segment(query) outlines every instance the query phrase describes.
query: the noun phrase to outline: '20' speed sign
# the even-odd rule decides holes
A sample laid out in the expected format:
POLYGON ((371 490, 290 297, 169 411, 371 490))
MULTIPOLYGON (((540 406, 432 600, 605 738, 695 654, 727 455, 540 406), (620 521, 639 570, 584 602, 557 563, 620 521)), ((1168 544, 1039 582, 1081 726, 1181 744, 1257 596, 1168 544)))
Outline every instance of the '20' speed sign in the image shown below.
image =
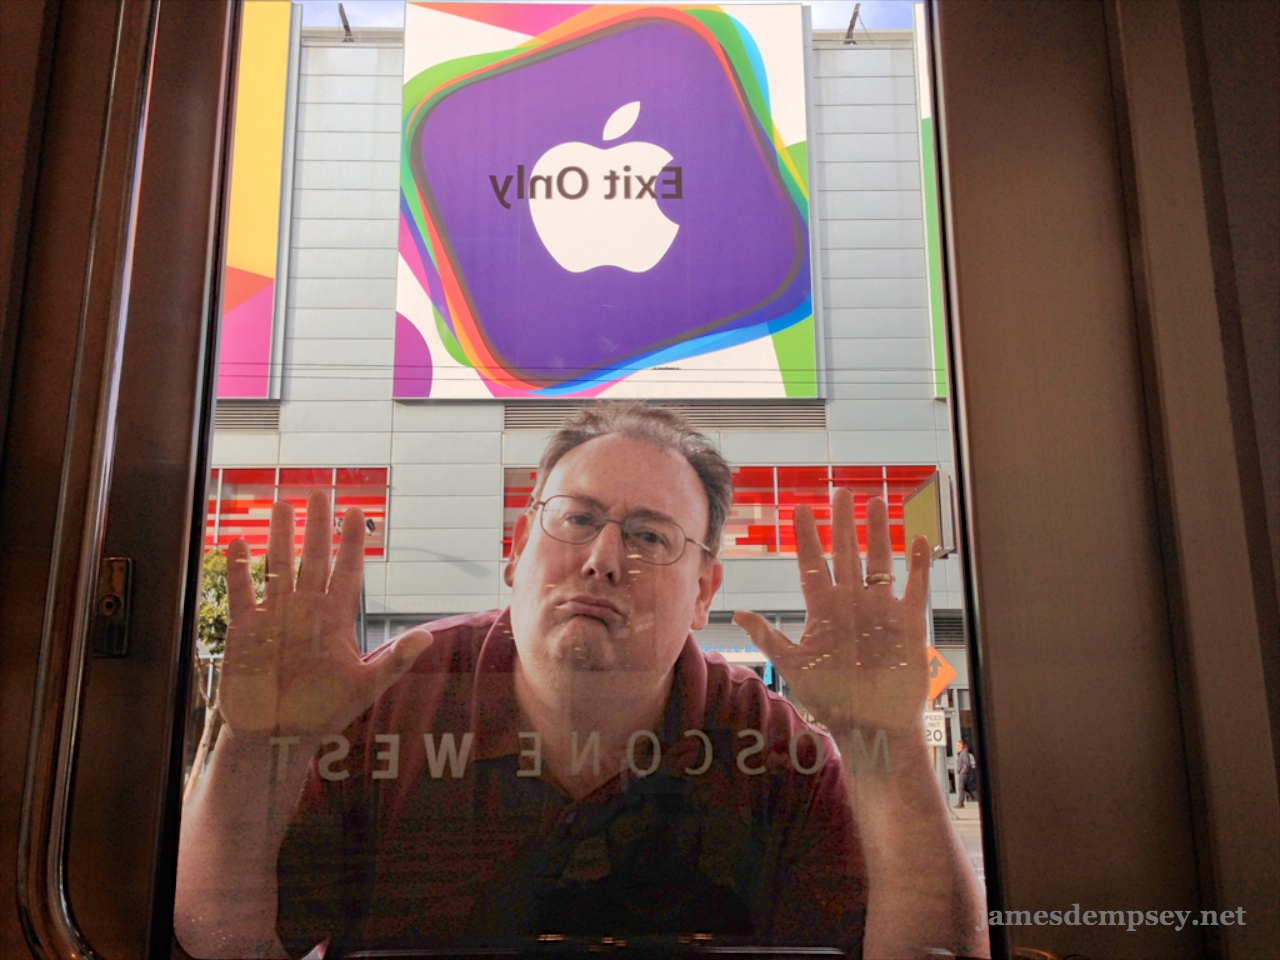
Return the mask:
POLYGON ((927 745, 935 747, 944 747, 946 743, 945 726, 945 713, 941 711, 926 711, 924 715, 925 737, 927 745))

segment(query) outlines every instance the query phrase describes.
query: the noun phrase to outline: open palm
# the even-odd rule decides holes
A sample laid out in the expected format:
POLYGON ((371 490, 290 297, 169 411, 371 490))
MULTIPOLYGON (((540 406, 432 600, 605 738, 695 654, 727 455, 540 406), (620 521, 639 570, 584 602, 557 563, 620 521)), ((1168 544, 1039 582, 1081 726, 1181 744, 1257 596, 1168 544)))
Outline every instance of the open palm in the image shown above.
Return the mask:
POLYGON ((867 584, 855 529, 852 492, 838 489, 832 497, 833 549, 829 568, 810 507, 796 507, 795 523, 802 588, 806 606, 806 624, 798 645, 757 614, 739 611, 734 618, 779 669, 797 698, 818 720, 837 733, 856 728, 901 731, 921 727, 928 682, 926 610, 930 549, 924 536, 912 542, 908 582, 901 598, 896 597, 889 575, 892 559, 886 504, 878 497, 869 501, 867 511, 867 584))
POLYGON ((249 571, 251 556, 246 542, 238 539, 228 548, 228 586, 229 620, 219 702, 223 718, 235 735, 249 737, 288 735, 315 738, 339 732, 406 671, 432 638, 422 629, 403 635, 393 644, 366 660, 359 652, 356 634, 363 571, 364 519, 358 508, 347 511, 336 559, 331 562, 331 516, 328 495, 316 490, 308 499, 301 566, 294 577, 294 509, 282 501, 273 506, 268 543, 267 578, 263 602, 257 604, 249 571))

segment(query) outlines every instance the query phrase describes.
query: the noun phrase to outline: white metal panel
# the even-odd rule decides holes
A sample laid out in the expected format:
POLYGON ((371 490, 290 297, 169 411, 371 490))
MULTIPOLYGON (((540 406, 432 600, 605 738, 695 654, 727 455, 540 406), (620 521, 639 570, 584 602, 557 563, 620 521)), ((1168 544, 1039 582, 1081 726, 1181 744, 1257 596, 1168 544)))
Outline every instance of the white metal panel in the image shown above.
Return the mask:
POLYGON ((473 527, 462 528, 440 527, 427 529, 390 525, 389 530, 388 557, 392 561, 436 561, 458 563, 490 562, 500 560, 502 551, 501 528, 496 525, 487 528, 473 527))
POLYGON ((501 458, 503 436, 498 432, 453 432, 437 435, 429 433, 400 431, 396 435, 392 450, 393 463, 436 463, 485 464, 495 467, 501 458))
POLYGON ((864 279, 875 278, 916 279, 924 281, 926 274, 925 255, 923 249, 903 248, 891 248, 882 250, 830 250, 822 252, 823 275, 833 279, 864 279))
POLYGON ((400 102, 402 88, 400 76, 382 75, 359 76, 322 74, 306 74, 300 90, 300 99, 304 102, 335 103, 383 104, 400 102))
POLYGON ((916 96, 915 79, 913 75, 885 77, 862 76, 856 77, 820 76, 814 80, 813 88, 816 103, 867 104, 914 104, 916 96))
POLYGON ((939 451, 936 432, 932 430, 918 431, 883 430, 879 431, 832 431, 830 441, 833 459, 838 462, 854 463, 923 464, 937 463, 939 451))
POLYGON ((911 49, 900 50, 881 47, 865 47, 861 49, 852 48, 836 49, 816 49, 815 54, 815 76, 820 77, 912 77, 914 73, 911 49), (906 54, 905 58, 898 54, 906 54))
POLYGON ((818 191, 839 190, 920 190, 920 166, 918 162, 900 161, 852 161, 829 159, 817 163, 816 182, 818 191))
MULTIPOLYGON (((832 308, 857 306, 862 307, 908 307, 923 308, 927 306, 927 290, 923 282, 906 279, 857 279, 825 278, 822 284, 824 295, 832 308)), ((921 331, 921 335, 927 335, 927 331, 921 331)), ((832 357, 831 362, 840 364, 832 357)))
POLYGON ((509 431, 504 434, 503 445, 503 463, 507 466, 533 466, 537 464, 552 431, 540 432, 509 431))
POLYGON ((884 338, 832 338, 829 342, 834 368, 837 373, 881 370, 901 373, 903 382, 932 382, 926 375, 932 370, 932 356, 927 339, 922 338, 884 338))
POLYGON ((502 488, 502 475, 496 465, 454 464, 407 464, 397 466, 392 479, 392 490, 394 495, 406 493, 417 496, 473 496, 490 492, 500 495, 502 488))
POLYGON ((446 432, 488 431, 501 432, 503 411, 500 404, 484 404, 453 402, 433 402, 427 403, 397 402, 394 406, 394 426, 397 431, 446 432))
POLYGON ((394 317, 384 310, 357 308, 312 307, 293 309, 287 315, 290 334, 296 339, 381 339, 392 340, 394 331, 394 317))
POLYGON ((421 621, 457 614, 487 611, 504 605, 496 589, 475 593, 460 593, 454 594, 443 592, 400 594, 389 593, 379 600, 376 611, 370 606, 372 612, 395 615, 421 621))
POLYGON ((339 160, 396 161, 399 156, 400 136, 398 132, 374 132, 358 134, 320 131, 299 131, 296 142, 296 157, 300 160, 339 160))
POLYGON ((309 218, 294 220, 292 243, 293 250, 315 248, 375 248, 389 251, 395 257, 396 220, 357 221, 309 218))
POLYGON ((913 373, 910 377, 899 371, 872 371, 838 371, 832 374, 833 392, 840 399, 854 399, 916 401, 933 400, 932 380, 927 378, 925 373, 913 373))
MULTIPOLYGON (((386 377, 372 375, 367 371, 333 370, 312 370, 298 373, 291 377, 285 389, 285 402, 294 402, 308 400, 381 400, 390 401, 391 383, 386 377)), ((389 444, 385 456, 389 457, 389 444)))
POLYGON ((803 609, 803 597, 798 588, 793 591, 771 591, 766 589, 739 591, 728 579, 717 596, 713 610, 730 612, 739 610, 756 611, 754 612, 803 609))
POLYGON ((495 595, 500 577, 501 564, 497 561, 477 562, 422 561, 406 562, 392 561, 387 563, 387 591, 389 595, 412 596, 425 596, 431 594, 447 594, 481 596, 495 595))
POLYGON ((886 161, 919 162, 918 133, 907 133, 833 133, 823 135, 818 156, 823 162, 835 159, 850 161, 886 161))
POLYGON ((363 339, 355 341, 332 341, 325 339, 309 339, 293 338, 290 342, 290 363, 296 367, 298 375, 304 378, 344 374, 358 374, 362 376, 377 376, 385 380, 391 359, 392 345, 390 341, 383 339, 363 339))
POLYGON ((827 105, 819 104, 813 113, 819 134, 863 133, 918 133, 919 122, 914 101, 906 104, 866 105, 833 103, 827 105))
POLYGON ((924 232, 923 221, 918 218, 908 218, 897 220, 876 220, 872 221, 840 220, 824 217, 818 224, 817 232, 820 245, 825 249, 846 249, 903 247, 924 248, 924 232))
POLYGON ((290 276, 294 279, 325 279, 337 277, 363 279, 394 279, 396 266, 396 254, 392 251, 381 249, 338 248, 332 249, 316 248, 312 249, 295 249, 291 257, 290 276))
POLYGON ((297 189, 398 189, 399 163, 389 160, 313 160, 298 166, 294 182, 297 189))
POLYGON ((797 564, 794 557, 774 557, 765 559, 759 558, 727 558, 723 560, 725 575, 725 589, 738 594, 748 594, 755 591, 763 593, 794 592, 799 600, 800 587, 797 564))
POLYGON ((370 308, 394 309, 395 279, 299 278, 291 282, 291 302, 298 308, 319 307, 370 308))
POLYGON ((213 438, 211 461, 215 466, 258 466, 264 464, 276 464, 279 452, 279 437, 278 433, 221 431, 216 431, 213 438))
POLYGON ((389 462, 390 432, 354 432, 344 435, 338 443, 332 433, 324 432, 311 433, 282 433, 280 439, 280 462, 300 466, 321 466, 342 465, 361 466, 389 462))
POLYGON ((363 568, 363 582, 366 599, 369 595, 377 596, 385 593, 386 562, 384 561, 366 559, 363 568))
POLYGON ((456 529, 474 528, 499 529, 503 512, 503 497, 499 495, 449 496, 421 495, 399 492, 394 498, 390 507, 389 523, 395 526, 416 529, 429 529, 448 527, 456 529))
POLYGON ((281 433, 331 432, 338 434, 367 431, 389 433, 391 429, 391 412, 385 401, 332 401, 317 400, 295 402, 282 405, 280 420, 281 433))
POLYGON ((834 430, 907 430, 916 431, 937 429, 933 410, 944 405, 932 400, 919 401, 846 399, 833 405, 829 415, 830 428, 834 430))
POLYGON ((927 311, 918 307, 860 307, 840 308, 832 308, 829 322, 833 331, 838 331, 839 337, 856 338, 900 338, 909 334, 922 335, 921 331, 927 329, 927 311))
POLYGON ((361 77, 374 76, 401 77, 404 51, 399 47, 353 45, 318 45, 304 40, 302 59, 302 71, 304 75, 318 74, 361 77))
POLYGON ((384 132, 398 123, 400 108, 398 104, 341 104, 301 103, 298 109, 298 131, 316 132, 357 133, 384 132))
POLYGON ((787 433, 742 431, 724 431, 720 437, 720 449, 729 461, 736 464, 803 465, 819 465, 827 463, 827 431, 795 431, 787 433))
POLYGON ((294 217, 301 219, 316 217, 331 219, 395 219, 398 211, 398 192, 394 190, 299 190, 294 191, 294 217))
POLYGON ((919 216, 922 208, 920 190, 823 190, 819 197, 819 205, 824 215, 837 219, 874 220, 886 219, 891 220, 913 219, 919 216))

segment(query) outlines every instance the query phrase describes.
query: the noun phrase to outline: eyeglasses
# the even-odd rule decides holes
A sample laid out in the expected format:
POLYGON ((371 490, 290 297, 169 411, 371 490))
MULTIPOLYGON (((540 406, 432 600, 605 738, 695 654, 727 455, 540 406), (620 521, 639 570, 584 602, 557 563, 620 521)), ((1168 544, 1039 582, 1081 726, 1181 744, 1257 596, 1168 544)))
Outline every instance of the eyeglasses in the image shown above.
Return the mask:
POLYGON ((678 524, 666 518, 640 514, 618 520, 607 518, 599 504, 587 499, 566 495, 558 495, 532 503, 530 509, 540 510, 540 526, 547 535, 561 542, 580 545, 593 541, 608 523, 619 524, 629 556, 654 565, 670 565, 681 559, 689 542, 713 556, 713 551, 706 545, 690 538, 678 524))

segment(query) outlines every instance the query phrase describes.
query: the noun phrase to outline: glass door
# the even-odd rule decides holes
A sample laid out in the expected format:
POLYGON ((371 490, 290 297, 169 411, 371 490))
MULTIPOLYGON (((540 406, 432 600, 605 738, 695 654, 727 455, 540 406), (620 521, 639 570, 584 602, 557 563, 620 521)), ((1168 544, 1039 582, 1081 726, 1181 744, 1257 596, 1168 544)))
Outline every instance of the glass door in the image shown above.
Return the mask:
MULTIPOLYGON (((1261 757, 1232 732, 1268 705, 1262 684, 1231 685, 1243 712, 1228 711, 1199 610, 1208 594, 1175 544, 1216 544, 1229 565, 1250 557, 1169 505, 1201 476, 1185 446, 1160 313, 1131 227, 1166 209, 1148 193, 1167 169, 1133 145, 1159 128, 1157 68, 1201 47, 1188 13, 1172 35, 1127 3, 943 5, 929 44, 911 31, 802 32, 791 50, 748 5, 715 15, 673 7, 639 30, 677 25, 745 77, 762 68, 779 103, 790 86, 768 71, 798 55, 802 127, 778 110, 763 147, 790 223, 809 237, 811 317, 737 344, 728 367, 690 350, 632 371, 649 408, 675 406, 721 455, 668 457, 648 439, 596 438, 538 471, 548 436, 574 404, 563 381, 511 394, 540 364, 504 364, 467 256, 490 255, 457 227, 444 161, 484 143, 462 136, 406 157, 402 136, 419 115, 484 126, 484 110, 448 110, 563 42, 629 32, 621 7, 571 25, 553 8, 415 6, 409 13, 454 30, 472 58, 459 74, 450 47, 410 46, 412 24, 311 26, 286 4, 113 5, 102 23, 50 8, 49 112, 14 382, 5 456, 5 525, 29 512, 27 545, 5 561, 5 614, 42 643, 5 651, 6 694, 33 718, 25 802, 18 893, 29 935, 47 951, 132 955, 459 953, 718 952, 959 952, 1198 956, 1210 948, 1246 956, 1269 928, 1266 881, 1272 829, 1261 757), (815 678, 846 652, 825 621, 895 629, 910 618, 904 678, 935 681, 901 717, 842 713, 815 678), (122 131, 113 140, 78 122, 76 91, 106 95, 122 131), (947 501, 949 473, 958 493, 912 564, 912 505, 947 501), (273 144, 274 187, 236 168, 254 138, 273 144), (886 874, 905 813, 926 844, 886 874), (929 232, 929 137, 939 157, 938 245, 929 232), (89 179, 52 148, 80 125, 89 179), (544 693, 567 662, 578 684, 557 713, 544 693), (239 849, 209 828, 208 811, 239 814, 239 849), (895 875, 912 894, 888 912, 875 899, 895 875), (715 526, 715 473, 736 481, 715 526), (271 644, 288 639, 301 673, 286 673, 271 644), (974 791, 958 745, 977 740, 974 791), (935 54, 936 85, 917 64, 921 46, 935 54), (1236 843, 1250 803, 1257 842, 1236 843), (253 937, 230 938, 225 906, 253 937), (141 174, 128 138, 143 129, 141 174)), ((524 189, 525 240, 559 264, 536 221, 596 171, 570 156, 549 173, 530 162, 474 169, 500 212, 524 189)), ((615 200, 653 201, 673 224, 699 181, 672 152, 656 170, 614 180, 615 200)), ((648 95, 605 110, 578 141, 656 142, 648 95)), ((1237 584, 1228 653, 1267 664, 1253 571, 1237 584)), ((1210 258, 1174 247, 1153 262, 1201 270, 1210 258)), ((526 346, 545 366, 560 363, 551 337, 526 346)), ((764 131, 763 98, 742 109, 764 131)), ((1209 411, 1227 436, 1235 412, 1209 411)))

